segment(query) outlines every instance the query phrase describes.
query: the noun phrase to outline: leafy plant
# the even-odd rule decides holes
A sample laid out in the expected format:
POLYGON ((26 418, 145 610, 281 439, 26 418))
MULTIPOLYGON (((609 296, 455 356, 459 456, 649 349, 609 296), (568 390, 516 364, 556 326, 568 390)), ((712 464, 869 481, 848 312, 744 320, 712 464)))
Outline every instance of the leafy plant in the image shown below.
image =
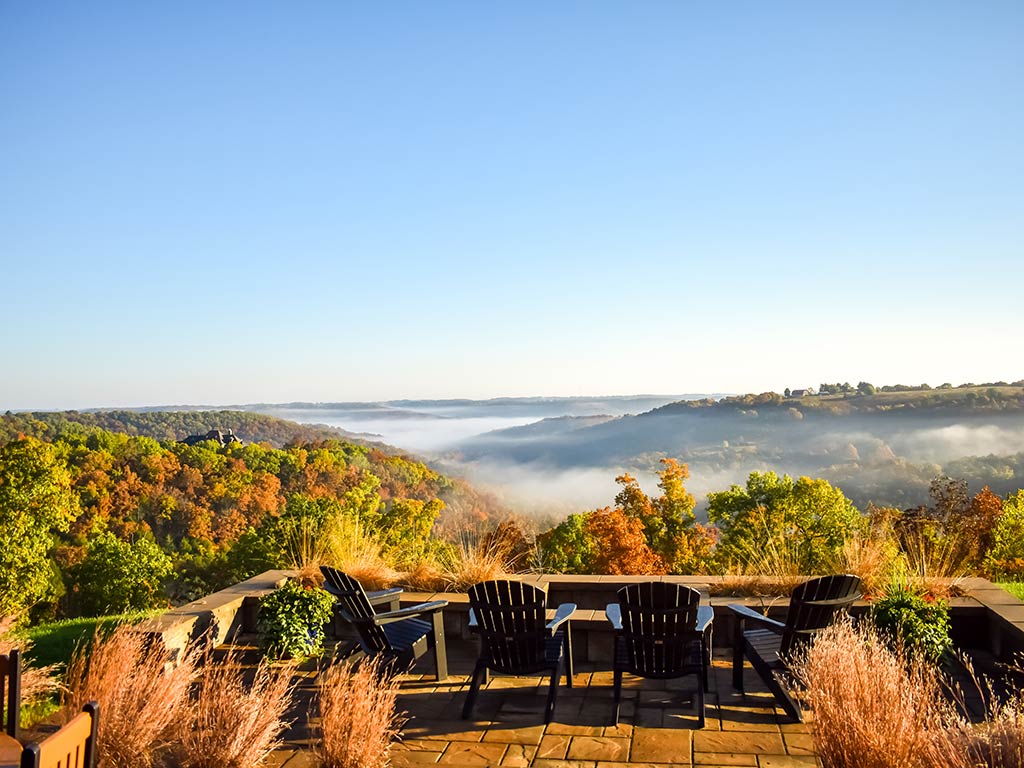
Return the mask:
POLYGON ((288 581, 280 588, 260 599, 257 626, 261 644, 270 656, 299 658, 322 651, 324 635, 323 626, 332 618, 333 598, 328 592, 316 587, 305 587, 296 581, 288 581))
POLYGON ((871 619, 876 626, 891 639, 897 641, 910 653, 918 654, 929 661, 936 662, 951 648, 949 608, 944 601, 929 601, 902 582, 891 584, 883 598, 874 603, 871 610, 871 619))

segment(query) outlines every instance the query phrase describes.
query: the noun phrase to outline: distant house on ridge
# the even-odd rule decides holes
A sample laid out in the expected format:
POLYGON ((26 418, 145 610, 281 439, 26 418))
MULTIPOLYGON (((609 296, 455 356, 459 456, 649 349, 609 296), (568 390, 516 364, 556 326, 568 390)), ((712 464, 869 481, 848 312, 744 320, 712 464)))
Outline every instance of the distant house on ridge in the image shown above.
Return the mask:
POLYGON ((218 429, 214 429, 203 435, 191 435, 184 438, 180 442, 187 445, 194 445, 200 442, 211 440, 225 446, 229 444, 242 442, 238 437, 234 435, 232 430, 227 430, 226 433, 218 429))

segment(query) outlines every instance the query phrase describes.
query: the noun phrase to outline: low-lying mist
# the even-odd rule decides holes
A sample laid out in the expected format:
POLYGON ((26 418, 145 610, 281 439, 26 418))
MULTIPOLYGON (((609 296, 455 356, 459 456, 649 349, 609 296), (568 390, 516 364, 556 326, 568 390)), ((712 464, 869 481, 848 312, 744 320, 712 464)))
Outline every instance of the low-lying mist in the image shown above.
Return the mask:
POLYGON ((752 471, 768 471, 825 478, 838 485, 861 508, 873 503, 905 507, 927 502, 928 482, 941 472, 958 473, 979 489, 984 483, 1001 493, 1024 485, 1024 415, 1015 412, 960 419, 941 414, 881 414, 799 418, 743 412, 721 412, 711 409, 624 415, 626 406, 637 406, 636 401, 601 402, 564 400, 517 403, 416 404, 416 408, 365 404, 357 408, 275 408, 271 414, 305 422, 323 423, 375 436, 382 441, 433 460, 440 468, 493 493, 512 510, 544 516, 559 515, 613 504, 618 488, 614 478, 625 472, 634 475, 647 493, 656 493, 660 458, 674 457, 688 464, 692 476, 686 485, 701 504, 708 493, 744 483, 752 471), (619 411, 599 418, 594 411, 603 408, 619 411))

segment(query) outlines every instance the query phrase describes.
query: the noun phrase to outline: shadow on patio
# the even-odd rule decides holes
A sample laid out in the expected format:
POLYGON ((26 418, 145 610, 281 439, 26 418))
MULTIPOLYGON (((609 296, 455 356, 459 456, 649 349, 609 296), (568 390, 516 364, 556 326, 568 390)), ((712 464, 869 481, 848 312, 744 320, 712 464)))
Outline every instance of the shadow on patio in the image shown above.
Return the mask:
MULTIPOLYGON (((694 699, 695 675, 668 682, 625 677, 620 724, 612 727, 612 671, 581 664, 574 679, 574 689, 560 687, 554 721, 546 727, 543 722, 546 678, 494 676, 478 698, 474 720, 464 721, 460 717, 476 649, 472 642, 449 641, 450 678, 438 684, 432 677, 429 657, 402 679, 399 707, 409 718, 392 752, 392 764, 398 768, 431 764, 477 766, 535 766, 539 768, 606 768, 636 766, 753 766, 763 768, 793 768, 820 765, 814 756, 808 726, 789 722, 752 670, 747 670, 745 695, 735 693, 731 686, 731 659, 726 651, 716 652, 705 728, 698 731, 694 699)), ((301 721, 293 728, 286 748, 279 751, 272 765, 294 768, 311 765, 305 723, 301 721)), ((303 680, 304 687, 314 685, 313 677, 303 680)))

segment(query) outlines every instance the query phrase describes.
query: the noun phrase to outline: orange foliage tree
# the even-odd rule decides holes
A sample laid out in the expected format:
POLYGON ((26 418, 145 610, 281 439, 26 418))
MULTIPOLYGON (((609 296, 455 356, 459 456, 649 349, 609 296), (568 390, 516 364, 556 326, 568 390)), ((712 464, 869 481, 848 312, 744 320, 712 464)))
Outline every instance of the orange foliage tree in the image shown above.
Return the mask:
POLYGON ((627 516, 621 508, 605 508, 589 513, 584 529, 595 540, 593 567, 597 573, 617 575, 621 574, 640 575, 665 573, 665 564, 662 558, 649 547, 645 534, 643 523, 639 518, 627 516))

